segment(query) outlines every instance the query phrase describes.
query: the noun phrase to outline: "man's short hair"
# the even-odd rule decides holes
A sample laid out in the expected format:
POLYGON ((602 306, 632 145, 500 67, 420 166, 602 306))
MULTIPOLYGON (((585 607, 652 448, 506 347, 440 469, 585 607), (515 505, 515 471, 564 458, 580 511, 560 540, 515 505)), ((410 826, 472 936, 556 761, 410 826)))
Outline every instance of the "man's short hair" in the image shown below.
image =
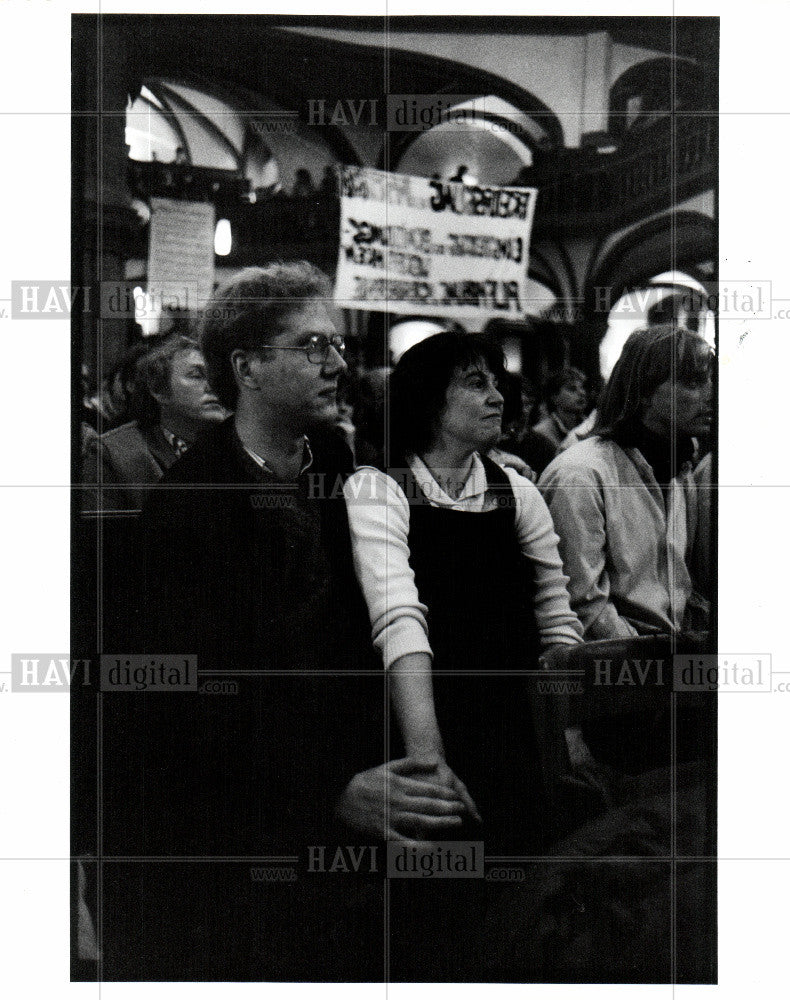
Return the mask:
POLYGON ((236 349, 252 351, 268 342, 279 333, 285 318, 314 300, 330 298, 331 282, 325 273, 307 261, 271 263, 263 267, 252 267, 242 270, 216 289, 205 309, 201 326, 200 339, 210 384, 224 407, 235 410, 238 398, 238 387, 230 359, 236 349))
POLYGON ((712 349, 702 336, 675 324, 665 324, 637 330, 629 336, 599 401, 597 418, 593 433, 614 439, 622 445, 631 444, 639 430, 644 400, 650 397, 660 385, 669 379, 691 385, 707 381, 712 371, 714 355, 712 349))
POLYGON ((500 346, 482 335, 446 331, 433 335, 413 346, 402 355, 390 376, 391 404, 391 434, 390 461, 400 462, 409 454, 419 454, 429 447, 435 433, 437 420, 446 403, 447 391, 455 372, 483 362, 499 380, 505 373, 504 355, 500 346))
POLYGON ((555 397, 565 386, 576 383, 586 386, 587 377, 580 369, 570 366, 562 369, 548 376, 543 385, 543 398, 549 412, 553 412, 556 408, 554 402, 555 397))

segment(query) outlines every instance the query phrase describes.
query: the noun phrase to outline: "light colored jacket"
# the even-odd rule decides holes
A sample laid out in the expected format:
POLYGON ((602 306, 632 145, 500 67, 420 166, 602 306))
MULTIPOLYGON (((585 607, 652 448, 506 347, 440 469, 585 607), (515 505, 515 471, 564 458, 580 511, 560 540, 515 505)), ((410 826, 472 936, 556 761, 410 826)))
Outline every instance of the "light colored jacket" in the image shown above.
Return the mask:
POLYGON ((581 441, 556 457, 544 472, 538 484, 551 511, 569 584, 572 607, 581 620, 588 640, 625 638, 652 632, 678 632, 693 588, 687 564, 697 525, 697 492, 690 466, 672 481, 667 512, 662 492, 648 463, 636 448, 624 449, 612 441, 594 437, 581 441))

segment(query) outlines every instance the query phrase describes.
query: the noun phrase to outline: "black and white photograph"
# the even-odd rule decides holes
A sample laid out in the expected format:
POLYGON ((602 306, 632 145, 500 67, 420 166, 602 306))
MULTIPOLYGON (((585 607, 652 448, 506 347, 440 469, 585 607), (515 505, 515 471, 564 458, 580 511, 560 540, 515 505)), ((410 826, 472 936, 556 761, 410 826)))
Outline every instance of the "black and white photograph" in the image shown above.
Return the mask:
POLYGON ((51 950, 57 991, 245 989, 360 992, 524 989, 567 992, 726 989, 726 995, 780 996, 787 866, 785 793, 787 657, 782 645, 785 467, 780 458, 789 293, 778 265, 787 213, 780 183, 787 109, 767 14, 765 107, 738 81, 738 36, 748 51, 742 75, 760 72, 754 38, 710 5, 601 10, 214 10, 46 4, 51 31, 65 90, 6 94, 10 160, 46 131, 54 160, 9 166, 8 194, 38 171, 18 248, 9 232, 0 316, 9 338, 7 515, 11 559, 7 598, 9 651, 1 672, 12 827, 5 833, 4 864, 40 873, 41 886, 9 889, 8 936, 47 910, 37 960, 51 950), (29 778, 14 766, 30 754, 29 778))

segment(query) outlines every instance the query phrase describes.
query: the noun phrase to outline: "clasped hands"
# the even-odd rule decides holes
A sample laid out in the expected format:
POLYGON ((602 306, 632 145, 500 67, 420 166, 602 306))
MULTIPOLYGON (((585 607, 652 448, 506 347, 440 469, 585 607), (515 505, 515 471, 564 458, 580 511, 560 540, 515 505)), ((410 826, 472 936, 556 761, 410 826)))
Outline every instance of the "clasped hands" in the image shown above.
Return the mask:
POLYGON ((434 839, 444 839, 469 818, 481 823, 481 817, 465 786, 439 755, 418 758, 410 757, 388 762, 354 776, 341 795, 336 808, 338 818, 356 831, 380 838, 418 846, 434 839))

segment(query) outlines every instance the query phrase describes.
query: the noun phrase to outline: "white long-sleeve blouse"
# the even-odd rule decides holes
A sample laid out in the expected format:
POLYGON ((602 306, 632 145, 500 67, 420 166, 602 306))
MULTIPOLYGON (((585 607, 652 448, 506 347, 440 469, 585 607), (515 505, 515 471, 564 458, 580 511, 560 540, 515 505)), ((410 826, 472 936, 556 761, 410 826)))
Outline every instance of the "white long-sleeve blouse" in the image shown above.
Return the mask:
MULTIPOLYGON (((381 652, 385 668, 407 653, 422 652, 431 654, 424 604, 420 600, 409 558, 408 544, 410 507, 402 488, 393 478, 372 467, 361 467, 347 480, 344 490, 348 511, 355 569, 369 610, 374 645, 381 652)), ((510 468, 505 469, 515 498, 515 528, 521 551, 534 565, 536 591, 535 614, 543 646, 579 643, 583 627, 570 607, 567 582, 550 513, 536 486, 510 468)), ((469 512, 484 512, 497 507, 496 496, 489 490, 484 465, 475 453, 471 472, 458 499, 451 498, 438 484, 419 457, 409 459, 410 470, 431 505, 469 512)))

